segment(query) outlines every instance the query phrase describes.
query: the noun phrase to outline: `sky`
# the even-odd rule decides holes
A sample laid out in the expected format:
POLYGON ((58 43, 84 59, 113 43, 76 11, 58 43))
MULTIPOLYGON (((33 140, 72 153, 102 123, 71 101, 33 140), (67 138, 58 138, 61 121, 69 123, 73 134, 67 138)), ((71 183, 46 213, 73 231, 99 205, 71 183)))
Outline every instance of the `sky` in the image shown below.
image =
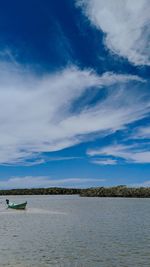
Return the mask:
POLYGON ((48 187, 85 187, 124 185, 133 186, 150 186, 150 48, 150 9, 149 0, 60 0, 42 1, 38 0, 12 1, 0 1, 0 189, 15 188, 48 187))

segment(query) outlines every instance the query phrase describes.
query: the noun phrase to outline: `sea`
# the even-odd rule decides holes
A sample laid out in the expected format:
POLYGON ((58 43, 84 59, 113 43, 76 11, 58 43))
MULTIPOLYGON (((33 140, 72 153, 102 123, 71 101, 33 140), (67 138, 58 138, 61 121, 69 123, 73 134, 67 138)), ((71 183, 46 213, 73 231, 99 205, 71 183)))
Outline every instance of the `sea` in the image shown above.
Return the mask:
POLYGON ((150 199, 110 198, 94 198, 82 197, 75 195, 68 196, 60 195, 55 195, 51 196, 6 196, 9 200, 18 203, 28 200, 27 209, 23 211, 7 209, 5 203, 6 197, 0 196, 0 267, 58 267, 150 267, 150 199))

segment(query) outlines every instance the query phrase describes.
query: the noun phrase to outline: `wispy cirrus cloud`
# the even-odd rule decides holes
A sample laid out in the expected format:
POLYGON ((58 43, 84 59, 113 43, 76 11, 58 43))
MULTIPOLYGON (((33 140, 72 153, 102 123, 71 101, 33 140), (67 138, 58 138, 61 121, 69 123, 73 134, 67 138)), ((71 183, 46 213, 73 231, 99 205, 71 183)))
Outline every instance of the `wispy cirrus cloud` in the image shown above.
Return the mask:
POLYGON ((91 70, 81 70, 76 67, 69 67, 65 69, 49 75, 40 76, 36 76, 32 71, 26 70, 22 67, 1 63, 0 74, 0 164, 18 164, 28 160, 27 164, 38 164, 42 163, 41 153, 61 150, 87 140, 89 134, 98 133, 103 136, 122 128, 128 124, 146 116, 150 110, 150 106, 149 95, 147 91, 147 82, 142 80, 140 77, 132 75, 124 75, 107 72, 100 76, 95 73, 91 70), (94 90, 94 95, 102 91, 106 92, 105 96, 102 100, 98 95, 95 105, 91 105, 90 101, 94 90), (83 105, 80 101, 80 97, 90 89, 90 99, 83 105), (75 108, 72 112, 72 108, 77 101, 81 109, 75 108))
POLYGON ((145 144, 139 143, 141 144, 136 143, 138 144, 127 145, 119 144, 115 144, 104 147, 99 149, 95 149, 89 150, 87 152, 88 155, 92 157, 97 156, 106 157, 106 161, 111 159, 109 158, 112 157, 114 158, 111 160, 114 160, 116 164, 118 160, 118 159, 122 159, 127 163, 150 163, 150 153, 149 148, 150 150, 150 144, 145 144))
POLYGON ((130 1, 118 0, 113 1, 109 0, 77 0, 77 5, 81 6, 84 12, 91 22, 99 29, 103 31, 105 35, 104 40, 106 46, 114 53, 128 59, 132 63, 136 65, 150 65, 150 29, 149 25, 150 21, 150 6, 148 0, 134 0, 130 1))
POLYGON ((91 162, 98 165, 116 165, 117 164, 117 160, 115 159, 93 159, 91 162))
POLYGON ((105 181, 105 179, 97 178, 73 178, 57 179, 53 179, 47 176, 26 176, 22 177, 11 177, 8 179, 2 180, 1 178, 0 183, 0 189, 8 189, 27 188, 39 188, 58 187, 84 187, 92 185, 94 183, 101 183, 105 181))
POLYGON ((141 127, 137 127, 134 131, 133 129, 132 138, 137 139, 150 139, 150 126, 139 126, 141 127))

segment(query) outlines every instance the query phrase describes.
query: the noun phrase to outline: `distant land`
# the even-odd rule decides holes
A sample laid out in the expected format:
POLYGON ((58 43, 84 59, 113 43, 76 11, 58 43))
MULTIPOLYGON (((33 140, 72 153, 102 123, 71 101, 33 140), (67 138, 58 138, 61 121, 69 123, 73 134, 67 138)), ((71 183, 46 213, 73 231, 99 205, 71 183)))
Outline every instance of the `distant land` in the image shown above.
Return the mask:
POLYGON ((97 187, 84 189, 70 188, 59 188, 55 187, 47 188, 40 188, 22 189, 18 189, 0 190, 0 194, 1 196, 8 195, 78 195, 82 197, 115 197, 136 198, 150 198, 150 187, 137 187, 139 188, 131 187, 127 187, 124 185, 118 185, 120 186, 108 187, 97 187))

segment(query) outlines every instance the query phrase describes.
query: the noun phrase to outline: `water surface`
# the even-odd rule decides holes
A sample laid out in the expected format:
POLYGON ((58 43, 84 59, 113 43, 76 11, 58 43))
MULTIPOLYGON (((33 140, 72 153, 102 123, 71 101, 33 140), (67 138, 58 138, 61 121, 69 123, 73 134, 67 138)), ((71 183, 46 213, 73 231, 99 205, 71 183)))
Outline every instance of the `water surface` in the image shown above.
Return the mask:
POLYGON ((0 197, 0 266, 15 267, 52 267, 127 267, 150 267, 150 199, 91 198, 81 198, 78 196, 12 196, 8 198, 13 201, 20 202, 27 200, 28 204, 26 211, 18 211, 5 209, 5 197, 0 197))

